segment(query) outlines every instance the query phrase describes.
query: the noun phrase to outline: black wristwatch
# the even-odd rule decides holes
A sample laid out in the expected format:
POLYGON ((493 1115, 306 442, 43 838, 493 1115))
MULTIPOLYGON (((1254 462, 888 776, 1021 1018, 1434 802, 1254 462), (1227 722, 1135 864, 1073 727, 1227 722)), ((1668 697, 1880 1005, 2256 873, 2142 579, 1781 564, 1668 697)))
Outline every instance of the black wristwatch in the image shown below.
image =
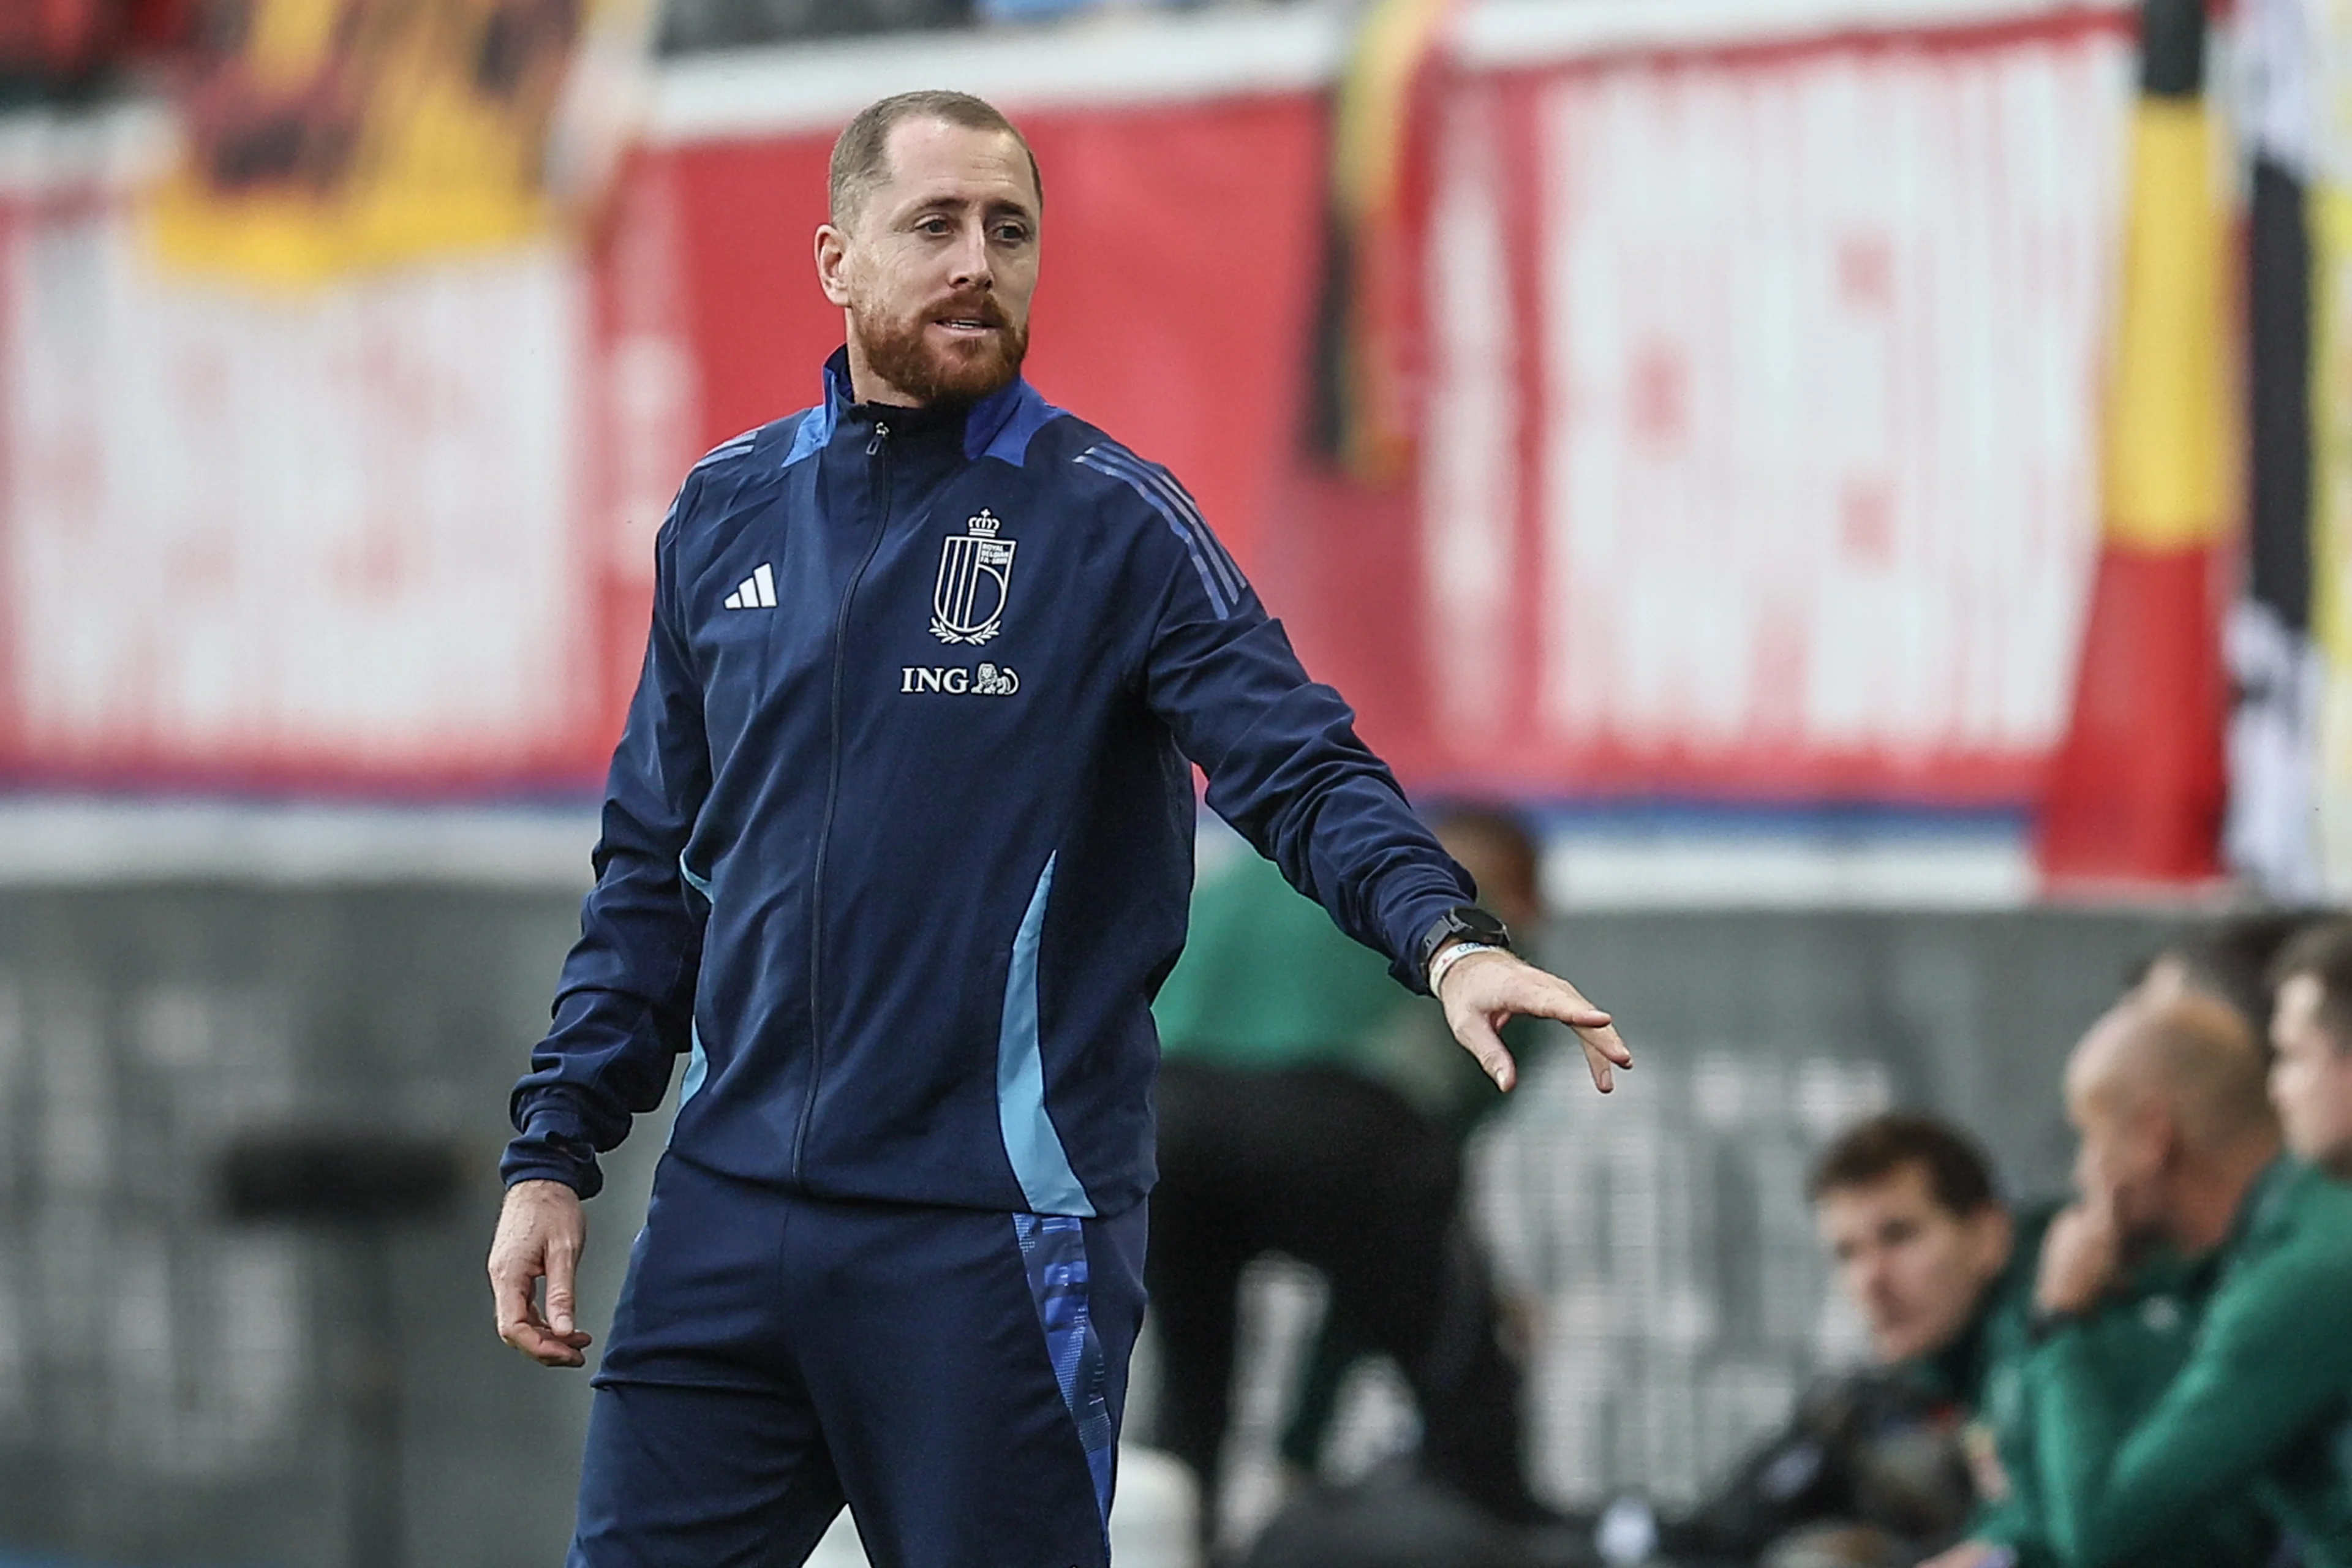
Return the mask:
POLYGON ((1419 949, 1420 970, 1424 978, 1438 950, 1446 943, 1456 940, 1510 950, 1513 945, 1506 924, 1493 914, 1473 904, 1457 905, 1442 914, 1421 939, 1419 949))

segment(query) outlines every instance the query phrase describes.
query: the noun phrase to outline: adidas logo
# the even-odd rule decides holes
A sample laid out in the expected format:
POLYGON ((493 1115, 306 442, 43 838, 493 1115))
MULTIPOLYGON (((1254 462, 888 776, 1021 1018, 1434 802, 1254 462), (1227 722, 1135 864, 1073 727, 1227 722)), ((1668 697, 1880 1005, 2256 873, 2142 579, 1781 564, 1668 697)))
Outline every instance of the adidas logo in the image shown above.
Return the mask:
POLYGON ((732 610, 775 606, 777 603, 771 565, 763 563, 723 601, 725 609, 732 610))

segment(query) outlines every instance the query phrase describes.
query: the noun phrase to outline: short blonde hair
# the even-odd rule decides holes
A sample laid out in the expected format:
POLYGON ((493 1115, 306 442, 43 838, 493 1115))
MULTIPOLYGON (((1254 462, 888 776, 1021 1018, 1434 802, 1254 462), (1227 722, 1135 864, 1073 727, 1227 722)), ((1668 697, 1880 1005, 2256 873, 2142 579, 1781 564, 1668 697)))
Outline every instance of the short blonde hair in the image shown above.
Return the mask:
POLYGON ((1012 136, 1026 156, 1041 207, 1043 200, 1042 179, 1034 154, 1022 133, 1001 111, 977 97, 955 91, 931 89, 905 92, 882 99, 859 112, 837 137, 830 159, 828 189, 831 223, 845 228, 854 223, 870 195, 889 176, 888 146, 890 133, 899 124, 911 120, 932 120, 971 130, 1000 132, 1012 136))

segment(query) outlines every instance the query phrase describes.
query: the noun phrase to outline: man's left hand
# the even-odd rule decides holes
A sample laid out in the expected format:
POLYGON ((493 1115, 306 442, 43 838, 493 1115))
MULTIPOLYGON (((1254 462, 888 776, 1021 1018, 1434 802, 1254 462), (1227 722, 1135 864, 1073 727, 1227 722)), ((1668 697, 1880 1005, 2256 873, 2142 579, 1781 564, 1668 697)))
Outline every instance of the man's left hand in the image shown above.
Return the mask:
POLYGON ((1498 1088, 1507 1092, 1516 1083, 1516 1066, 1498 1032, 1501 1026, 1515 1015, 1549 1018, 1570 1026, 1580 1040, 1595 1086, 1602 1093, 1612 1092, 1615 1068, 1630 1068, 1633 1060, 1614 1028, 1610 1015, 1593 1006, 1570 984, 1504 950, 1469 953, 1452 964, 1443 976, 1439 998, 1456 1040, 1475 1058, 1498 1088))

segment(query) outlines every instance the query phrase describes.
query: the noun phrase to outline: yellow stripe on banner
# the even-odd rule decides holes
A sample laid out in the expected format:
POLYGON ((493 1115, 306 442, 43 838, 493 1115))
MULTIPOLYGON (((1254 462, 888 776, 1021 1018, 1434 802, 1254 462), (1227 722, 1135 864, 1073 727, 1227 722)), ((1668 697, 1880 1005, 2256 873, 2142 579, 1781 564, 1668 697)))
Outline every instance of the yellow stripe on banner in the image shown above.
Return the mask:
POLYGON ((1454 0, 1382 0, 1362 25, 1339 86, 1333 153, 1333 187, 1342 215, 1352 224, 1386 210, 1394 203, 1402 156, 1407 99, 1420 66, 1452 7, 1454 0))
POLYGON ((2318 184, 2305 197, 2312 242, 2311 395, 2314 447, 2314 503, 2310 519, 2313 574, 2312 631, 2332 670, 2352 676, 2352 597, 2345 576, 2352 564, 2352 192, 2318 184))
POLYGON ((2236 413, 2231 390, 2226 263, 2228 232, 2217 175, 2216 121, 2201 100, 2143 99, 2136 112, 2120 318, 2105 452, 2105 536, 2109 542, 2156 552, 2214 544, 2225 538, 2237 507, 2236 413))
POLYGON ((2352 892, 2352 191, 2316 184, 2305 198, 2313 246, 2311 387, 2314 447, 2312 635, 2324 666, 2317 763, 2323 879, 2333 896, 2352 892))

